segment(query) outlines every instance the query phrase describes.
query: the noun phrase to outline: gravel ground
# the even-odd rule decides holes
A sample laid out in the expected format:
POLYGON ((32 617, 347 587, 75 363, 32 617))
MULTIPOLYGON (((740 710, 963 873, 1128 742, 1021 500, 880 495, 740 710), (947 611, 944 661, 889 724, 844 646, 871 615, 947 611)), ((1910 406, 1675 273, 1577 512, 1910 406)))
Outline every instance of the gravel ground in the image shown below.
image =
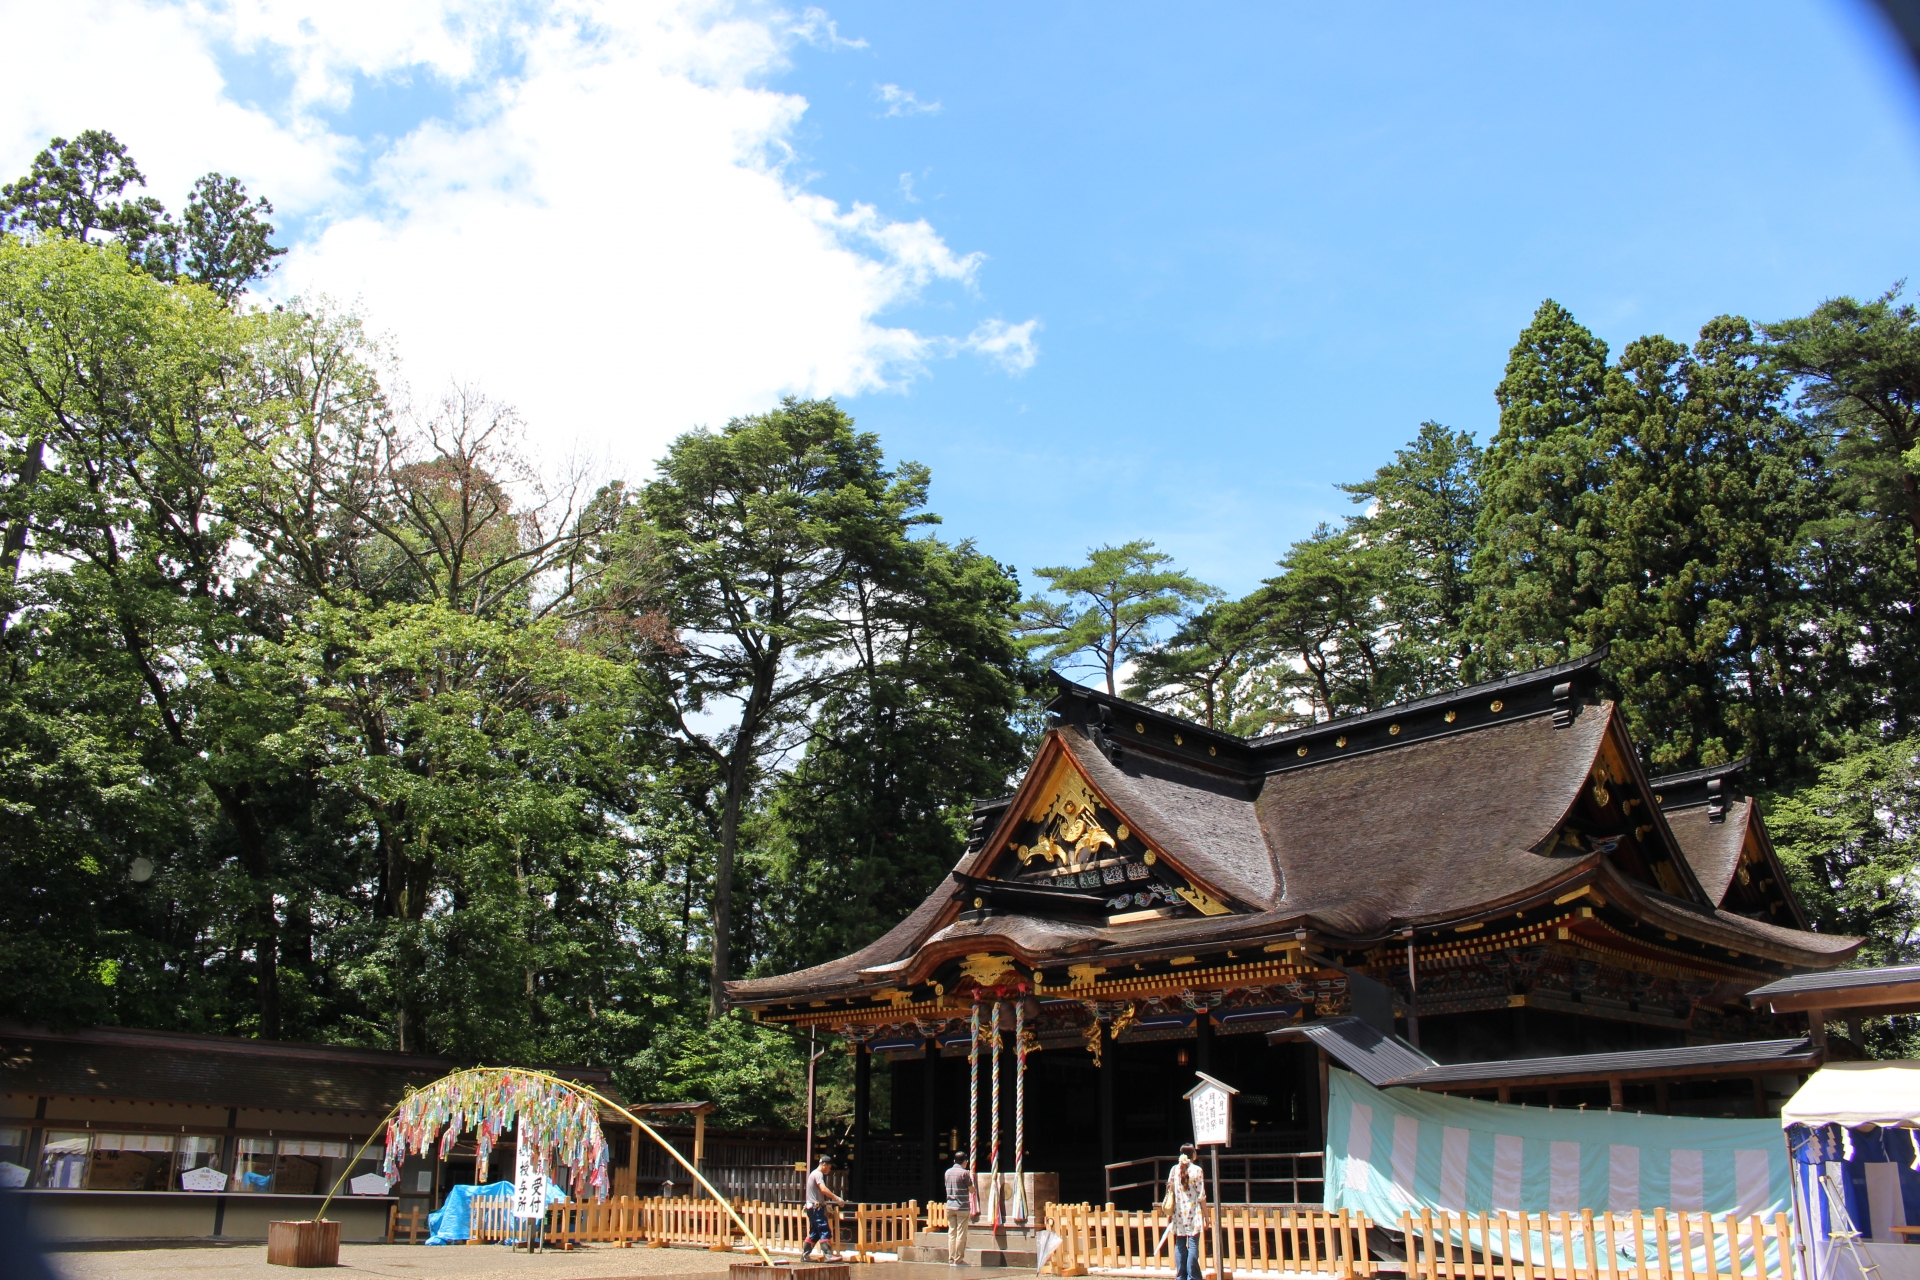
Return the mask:
MULTIPOLYGON (((342 1243, 340 1267, 331 1272, 419 1280, 457 1276, 465 1280, 607 1280, 641 1276, 649 1280, 704 1280, 725 1274, 730 1262, 747 1260, 740 1254, 677 1249, 622 1248, 604 1245, 529 1254, 499 1246, 419 1246, 342 1243)), ((69 1280, 293 1280, 303 1273, 288 1268, 267 1266, 265 1244, 243 1246, 91 1249, 53 1253, 54 1267, 69 1280)))

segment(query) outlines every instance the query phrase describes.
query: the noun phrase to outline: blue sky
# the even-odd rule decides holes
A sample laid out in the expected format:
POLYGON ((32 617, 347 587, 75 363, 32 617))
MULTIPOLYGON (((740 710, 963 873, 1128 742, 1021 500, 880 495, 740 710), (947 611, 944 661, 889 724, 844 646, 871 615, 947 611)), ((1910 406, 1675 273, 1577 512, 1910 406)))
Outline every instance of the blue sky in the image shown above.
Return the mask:
POLYGON ((1616 347, 1649 331, 1685 339, 1717 313, 1779 319, 1838 293, 1876 293, 1913 271, 1920 174, 1920 95, 1872 11, 1849 0, 1788 4, 1454 5, 834 4, 818 10, 739 4, 473 0, 205 5, 96 0, 65 6, 7 6, 10 29, 45 51, 0 90, 0 170, 18 172, 50 133, 107 126, 129 143, 170 205, 207 168, 236 173, 277 201, 293 250, 275 290, 356 305, 391 342, 423 413, 449 381, 468 381, 523 411, 529 447, 555 468, 568 457, 639 475, 674 432, 764 406, 780 393, 836 394, 892 453, 931 464, 946 529, 1020 569, 1077 559, 1091 543, 1149 536, 1202 577, 1236 593, 1254 586, 1291 541, 1351 509, 1332 485, 1369 474, 1428 417, 1486 436, 1505 351, 1542 298, 1554 296, 1616 347))
POLYGON ((1839 292, 1878 292, 1914 270, 1919 146, 1907 68, 1885 45, 1877 16, 1854 5, 1192 6, 1053 4, 977 7, 838 4, 837 22, 872 48, 803 55, 784 83, 811 103, 799 140, 819 185, 903 216, 925 209, 950 242, 989 253, 980 288, 990 306, 1044 320, 1036 366, 1010 385, 973 370, 936 370, 905 395, 866 395, 849 403, 894 448, 931 463, 949 524, 1026 568, 1076 554, 1087 542, 1150 535, 1210 579, 1238 592, 1254 585, 1290 541, 1351 509, 1333 484, 1366 476, 1429 417, 1486 436, 1496 421, 1492 392, 1513 339, 1543 297, 1556 297, 1615 348, 1648 331, 1688 339, 1717 313, 1779 319, 1839 292), (885 117, 873 99, 876 80, 940 103, 938 113, 885 117))

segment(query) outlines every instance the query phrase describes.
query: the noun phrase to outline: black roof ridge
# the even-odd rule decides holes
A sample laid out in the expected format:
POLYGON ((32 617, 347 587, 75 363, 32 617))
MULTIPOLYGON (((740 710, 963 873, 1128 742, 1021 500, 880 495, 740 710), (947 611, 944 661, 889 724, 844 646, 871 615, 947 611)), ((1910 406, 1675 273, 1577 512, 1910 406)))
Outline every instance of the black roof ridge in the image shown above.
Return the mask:
POLYGON ((1486 694, 1548 682, 1560 676, 1583 672, 1596 667, 1606 658, 1608 647, 1603 645, 1589 653, 1567 661, 1409 701, 1391 704, 1377 709, 1242 740, 1251 748, 1260 748, 1335 729, 1344 729, 1396 718, 1412 712, 1439 709, 1456 702, 1475 700, 1486 694))
POLYGON ((1597 667, 1607 656, 1608 646, 1604 644, 1586 654, 1558 663, 1404 702, 1393 703, 1374 710, 1252 737, 1244 737, 1079 683, 1055 671, 1049 673, 1058 688, 1050 708, 1064 698, 1077 696, 1094 703, 1120 708, 1230 744, 1256 750, 1266 746, 1325 731, 1364 725, 1417 711, 1441 708, 1455 702, 1477 699, 1487 693, 1531 686, 1570 674, 1583 673, 1597 667))
POLYGON ((1680 773, 1650 777, 1648 781, 1651 786, 1676 786, 1732 776, 1745 770, 1751 763, 1752 758, 1750 754, 1730 762, 1700 768, 1680 773))

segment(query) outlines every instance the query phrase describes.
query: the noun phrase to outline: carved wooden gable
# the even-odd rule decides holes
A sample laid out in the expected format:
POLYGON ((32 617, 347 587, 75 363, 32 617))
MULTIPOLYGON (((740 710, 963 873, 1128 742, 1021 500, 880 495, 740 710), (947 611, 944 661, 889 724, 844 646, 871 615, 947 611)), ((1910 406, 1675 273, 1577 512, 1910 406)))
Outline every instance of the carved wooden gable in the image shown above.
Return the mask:
MULTIPOLYGON (((1110 926, 1159 919, 1227 914, 1230 909, 1218 894, 1171 859, 1100 796, 1065 752, 1055 753, 1044 782, 1005 823, 1000 850, 983 872, 983 878, 1005 884, 1098 898, 1099 909, 1110 926)), ((1045 900, 1035 895, 1022 900, 1032 909, 1043 906, 1045 900)))

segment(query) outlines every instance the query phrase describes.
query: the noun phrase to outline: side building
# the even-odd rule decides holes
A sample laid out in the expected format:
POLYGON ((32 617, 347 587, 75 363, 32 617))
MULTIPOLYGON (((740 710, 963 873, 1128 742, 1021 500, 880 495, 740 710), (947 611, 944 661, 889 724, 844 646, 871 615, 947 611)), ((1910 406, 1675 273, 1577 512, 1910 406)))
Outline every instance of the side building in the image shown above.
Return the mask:
MULTIPOLYGON (((985 1170, 994 1138, 989 1067, 981 1066, 979 1110, 969 1113, 970 1050, 992 1064, 995 1019, 1008 1091, 1000 1126, 1001 1167, 1058 1172, 1063 1199, 1097 1201, 1188 1137, 1182 1097, 1200 1069, 1237 1087, 1234 1152, 1309 1152, 1321 1146, 1325 1051, 1296 1029, 1357 1018, 1441 1065, 1663 1050, 1652 1071, 1542 1075, 1540 1100, 1717 1115, 1792 1091, 1788 1073, 1715 1080, 1713 1063, 1744 1061, 1740 1052, 1689 1056, 1687 1049, 1805 1036, 1805 1019, 1755 1011, 1745 993, 1790 974, 1840 965, 1860 941, 1810 931, 1733 768, 1655 780, 1645 776, 1617 707, 1595 695, 1599 655, 1338 721, 1245 740, 1063 681, 1042 743, 1014 795, 976 804, 973 841, 949 878, 897 927, 857 953, 799 972, 729 984, 730 1002, 759 1018, 842 1037, 857 1057, 854 1192, 875 1199, 931 1195, 949 1151, 974 1147, 985 1170), (891 1073, 884 1119, 869 1106, 875 1062, 891 1073)), ((1753 1061, 1811 1062, 1776 1045, 1753 1061)), ((1317 1199, 1297 1185, 1256 1199, 1317 1199)), ((1482 1071, 1472 1087, 1514 1096, 1482 1071)))
MULTIPOLYGON (((445 1159, 410 1158, 395 1186, 379 1175, 385 1151, 377 1132, 388 1111, 409 1091, 465 1065, 446 1058, 340 1047, 113 1028, 64 1032, 0 1025, 0 1186, 25 1189, 33 1223, 48 1240, 265 1239, 270 1220, 310 1217, 337 1182, 341 1192, 329 1209, 347 1240, 385 1239, 391 1211, 432 1210, 452 1185, 476 1179, 471 1136, 445 1159)), ((606 1126, 619 1190, 633 1189, 632 1140, 624 1122, 606 1126)), ((609 1072, 596 1067, 546 1067, 612 1097, 609 1072)), ((514 1153, 510 1133, 491 1157, 490 1178, 512 1177, 514 1153)))

